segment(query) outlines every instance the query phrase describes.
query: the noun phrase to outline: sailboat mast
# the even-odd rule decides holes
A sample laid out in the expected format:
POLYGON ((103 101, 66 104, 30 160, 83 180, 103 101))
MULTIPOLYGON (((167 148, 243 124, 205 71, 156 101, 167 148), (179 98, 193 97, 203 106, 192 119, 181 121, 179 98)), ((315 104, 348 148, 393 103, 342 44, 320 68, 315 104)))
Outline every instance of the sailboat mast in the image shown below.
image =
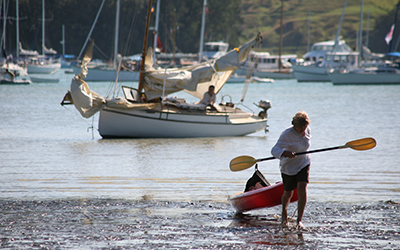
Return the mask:
POLYGON ((345 11, 346 6, 347 4, 347 0, 345 0, 345 1, 342 12, 339 23, 337 31, 335 38, 334 44, 332 50, 331 61, 333 61, 333 56, 334 58, 333 54, 339 42, 339 36, 342 22, 345 11))
POLYGON ((155 31, 153 47, 154 54, 153 55, 153 65, 157 64, 156 63, 156 51, 158 39, 158 32, 159 22, 160 4, 160 0, 157 0, 157 5, 155 25, 155 31))
POLYGON ((307 51, 310 51, 310 9, 308 12, 308 22, 307 37, 307 51))
POLYGON ((16 56, 18 60, 19 57, 19 0, 16 0, 16 56))
POLYGON ((359 51, 358 58, 358 65, 356 66, 360 67, 361 66, 362 52, 362 35, 363 19, 363 0, 361 0, 360 16, 360 20, 359 37, 359 41, 358 47, 359 51))
POLYGON ((283 0, 281 0, 281 10, 280 27, 280 35, 279 52, 279 62, 278 60, 279 71, 281 71, 282 65, 281 59, 282 51, 282 41, 283 25, 283 0))
POLYGON ((140 93, 142 92, 144 75, 145 61, 146 51, 148 39, 148 34, 150 22, 151 10, 153 0, 149 0, 148 10, 147 15, 145 32, 144 39, 142 54, 141 64, 140 71, 139 81, 138 86, 138 92, 140 93))
POLYGON ((3 19, 3 30, 1 43, 3 48, 5 49, 6 47, 5 43, 6 43, 5 35, 6 25, 6 0, 3 0, 3 17, 2 15, 3 19))
POLYGON ((61 40, 62 48, 62 54, 65 59, 65 26, 63 23, 62 28, 62 42, 61 40))
POLYGON ((368 10, 367 19, 366 35, 365 45, 368 49, 369 43, 369 24, 370 14, 370 10, 368 10))
POLYGON ((114 50, 114 69, 118 70, 117 69, 117 67, 118 63, 117 61, 118 45, 119 27, 119 23, 120 9, 120 0, 117 0, 116 13, 115 30, 114 50))
POLYGON ((103 0, 101 4, 97 14, 87 37, 77 58, 78 59, 80 58, 87 44, 92 33, 96 23, 97 23, 98 18, 104 5, 105 1, 106 0, 103 0))
POLYGON ((42 0, 42 55, 45 56, 45 0, 42 0))
POLYGON ((204 0, 203 9, 202 19, 201 30, 200 44, 199 57, 199 62, 203 61, 202 60, 203 54, 204 33, 205 27, 205 17, 207 5, 207 0, 204 0))

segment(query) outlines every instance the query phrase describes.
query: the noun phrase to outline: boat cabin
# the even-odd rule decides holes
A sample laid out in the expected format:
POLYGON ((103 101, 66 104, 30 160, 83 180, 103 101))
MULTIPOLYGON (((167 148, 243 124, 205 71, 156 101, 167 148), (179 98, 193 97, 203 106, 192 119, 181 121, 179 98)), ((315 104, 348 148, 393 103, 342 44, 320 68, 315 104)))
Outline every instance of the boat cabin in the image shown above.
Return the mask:
POLYGON ((339 52, 350 53, 354 51, 348 46, 344 40, 340 40, 338 44, 336 45, 334 50, 334 43, 336 43, 332 40, 330 41, 319 42, 312 45, 311 50, 312 51, 307 52, 303 57, 304 62, 308 62, 313 63, 320 61, 322 61, 326 53, 331 52, 339 52))
MULTIPOLYGON (((259 70, 274 70, 279 69, 279 55, 272 55, 268 52, 258 52, 250 51, 248 60, 249 59, 250 63, 254 63, 255 61, 255 68, 259 70)), ((281 62, 282 68, 291 68, 292 66, 291 61, 296 60, 297 56, 296 54, 289 54, 285 55, 281 55, 281 62)))
POLYGON ((229 46, 229 44, 221 41, 219 42, 209 42, 205 43, 204 47, 203 56, 209 59, 219 57, 227 53, 229 46))

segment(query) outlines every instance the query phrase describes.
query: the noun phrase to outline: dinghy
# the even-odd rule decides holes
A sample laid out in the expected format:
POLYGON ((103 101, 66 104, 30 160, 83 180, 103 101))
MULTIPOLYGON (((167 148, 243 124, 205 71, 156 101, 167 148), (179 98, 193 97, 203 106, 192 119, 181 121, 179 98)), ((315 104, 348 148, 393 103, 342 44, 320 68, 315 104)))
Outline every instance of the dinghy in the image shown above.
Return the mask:
MULTIPOLYGON (((257 209, 266 208, 276 206, 281 204, 281 198, 284 192, 283 182, 277 182, 277 183, 258 189, 246 192, 237 193, 229 197, 228 199, 230 203, 235 209, 238 212, 243 212, 252 210, 257 209)), ((298 200, 297 189, 295 189, 292 197, 290 202, 294 202, 298 200)))

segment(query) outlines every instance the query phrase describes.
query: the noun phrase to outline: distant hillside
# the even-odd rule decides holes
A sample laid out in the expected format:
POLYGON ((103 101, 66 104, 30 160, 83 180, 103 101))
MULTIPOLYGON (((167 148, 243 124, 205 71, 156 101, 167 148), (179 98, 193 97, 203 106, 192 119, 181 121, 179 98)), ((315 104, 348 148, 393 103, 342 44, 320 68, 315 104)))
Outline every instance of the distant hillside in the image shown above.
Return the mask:
MULTIPOLYGON (((283 53, 296 53, 300 56, 307 52, 307 35, 309 14, 310 12, 310 44, 321 41, 331 40, 335 37, 345 1, 343 0, 336 1, 330 0, 285 0, 283 10, 283 53)), ((271 52, 277 54, 279 50, 280 20, 281 14, 281 0, 242 0, 242 10, 241 14, 244 21, 241 28, 243 31, 242 41, 247 40, 259 31, 262 32, 264 38, 262 50, 271 52)), ((365 44, 367 29, 367 17, 369 12, 369 37, 368 45, 373 52, 388 52, 389 48, 384 39, 395 19, 395 11, 398 0, 364 0, 363 11, 363 44, 365 44)), ((361 0, 349 0, 347 4, 344 15, 340 33, 342 37, 350 47, 355 48, 357 39, 357 33, 360 23, 360 14, 361 0)), ((400 28, 400 24, 398 24, 393 40, 396 43, 400 28)))
MULTIPOLYGON (((207 10, 204 41, 228 41, 231 48, 242 44, 255 36, 258 31, 262 32, 264 40, 262 50, 277 54, 279 46, 281 0, 207 0, 207 10)), ((308 13, 310 13, 310 44, 320 41, 334 39, 345 0, 284 0, 283 17, 283 53, 295 53, 301 56, 307 51, 307 39, 308 13)), ((92 26, 103 0, 45 0, 46 21, 45 26, 45 45, 61 53, 62 26, 65 25, 65 50, 67 54, 79 54, 92 26)), ((159 37, 168 52, 198 53, 200 45, 200 34, 204 0, 160 0, 159 37)), ((121 0, 118 52, 123 55, 131 55, 142 52, 144 31, 149 0, 121 0)), ((394 21, 398 0, 364 0, 364 16, 363 20, 364 39, 367 28, 367 13, 370 12, 368 47, 374 52, 388 52, 389 48, 384 39, 394 21)), ((24 49, 42 50, 42 25, 41 21, 42 11, 42 1, 19 0, 19 39, 24 49)), ((109 60, 113 55, 116 13, 116 0, 106 0, 91 36, 95 41, 94 58, 109 60)), ((352 48, 356 46, 356 35, 359 28, 361 0, 349 0, 346 9, 340 34, 352 48)), ((9 5, 7 9, 6 35, 4 40, 7 53, 15 53, 17 47, 16 38, 16 10, 15 1, 6 1, 9 5)), ((397 22, 393 41, 397 43, 400 32, 400 22, 397 22)), ((152 13, 150 25, 155 26, 155 13, 152 13)), ((149 44, 153 44, 153 32, 149 32, 149 44)))

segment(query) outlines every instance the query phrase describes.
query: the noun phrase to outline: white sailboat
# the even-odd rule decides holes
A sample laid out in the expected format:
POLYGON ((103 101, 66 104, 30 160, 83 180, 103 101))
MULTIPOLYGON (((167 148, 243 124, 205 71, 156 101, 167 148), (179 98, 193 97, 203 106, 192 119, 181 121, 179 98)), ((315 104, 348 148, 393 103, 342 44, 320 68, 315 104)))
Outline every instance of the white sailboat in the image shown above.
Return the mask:
MULTIPOLYGON (((15 77, 20 77, 27 76, 27 69, 13 62, 13 60, 9 59, 5 50, 6 36, 6 19, 7 21, 6 12, 6 1, 3 1, 3 29, 2 38, 1 42, 2 46, 0 46, 3 50, 1 56, 2 56, 1 65, 0 67, 2 83, 11 84, 9 83, 16 82, 17 84, 24 83, 30 83, 26 79, 22 79, 16 80, 15 77)), ((18 1, 16 1, 16 7, 17 33, 17 41, 19 36, 18 29, 18 24, 19 20, 18 11, 18 1)), ((18 54, 17 57, 18 60, 18 54)))
POLYGON ((61 63, 59 59, 52 59, 54 58, 47 59, 46 57, 46 53, 49 54, 55 54, 56 52, 52 49, 50 49, 46 48, 45 43, 45 0, 42 0, 42 54, 41 56, 33 57, 28 57, 27 60, 27 68, 28 74, 52 74, 58 71, 61 67, 61 63))
POLYGON ((328 72, 333 68, 348 68, 353 67, 353 60, 344 58, 348 56, 354 57, 352 49, 344 42, 346 41, 340 39, 339 35, 344 14, 347 3, 347 0, 346 0, 344 4, 338 27, 334 41, 327 41, 314 44, 309 52, 303 56, 304 59, 293 65, 293 72, 298 82, 317 81, 325 82, 329 81, 328 72), (339 58, 335 55, 339 53, 343 54, 339 58))
POLYGON ((227 53, 222 57, 193 66, 188 67, 157 70, 153 68, 153 57, 151 48, 146 54, 148 28, 152 1, 150 1, 147 17, 145 40, 143 47, 143 58, 141 66, 141 74, 138 89, 123 87, 124 97, 105 98, 92 91, 84 80, 87 70, 86 66, 91 59, 91 52, 93 48, 89 46, 88 51, 84 57, 82 65, 82 72, 73 78, 70 91, 64 99, 63 104, 67 100, 71 101, 82 115, 87 118, 99 111, 99 133, 104 138, 176 138, 230 136, 241 136, 265 129, 267 121, 266 112, 271 106, 270 101, 261 101, 257 106, 263 110, 257 115, 243 111, 230 103, 222 103, 215 106, 216 110, 208 109, 206 105, 188 103, 183 99, 164 96, 183 90, 200 99, 207 90, 210 85, 214 85, 216 94, 221 89, 237 68, 247 57, 254 44, 261 41, 260 35, 246 44, 227 53))
POLYGON ((346 44, 344 40, 340 40, 336 46, 334 41, 326 41, 313 44, 311 51, 304 55, 302 60, 292 65, 294 75, 298 82, 329 82, 330 80, 328 74, 332 68, 335 69, 351 69, 357 66, 358 52, 353 52, 351 48, 346 44))
POLYGON ((362 47, 362 32, 363 10, 363 0, 361 1, 360 18, 360 26, 358 40, 358 48, 361 53, 359 56, 358 67, 352 70, 343 69, 335 70, 331 70, 328 75, 334 85, 360 85, 375 84, 379 85, 386 84, 400 84, 400 75, 399 58, 400 54, 397 52, 387 54, 385 58, 374 53, 365 53, 369 50, 362 47), (365 62, 361 63, 361 55, 364 59, 365 62), (368 59, 372 59, 372 62, 369 62, 368 59))

